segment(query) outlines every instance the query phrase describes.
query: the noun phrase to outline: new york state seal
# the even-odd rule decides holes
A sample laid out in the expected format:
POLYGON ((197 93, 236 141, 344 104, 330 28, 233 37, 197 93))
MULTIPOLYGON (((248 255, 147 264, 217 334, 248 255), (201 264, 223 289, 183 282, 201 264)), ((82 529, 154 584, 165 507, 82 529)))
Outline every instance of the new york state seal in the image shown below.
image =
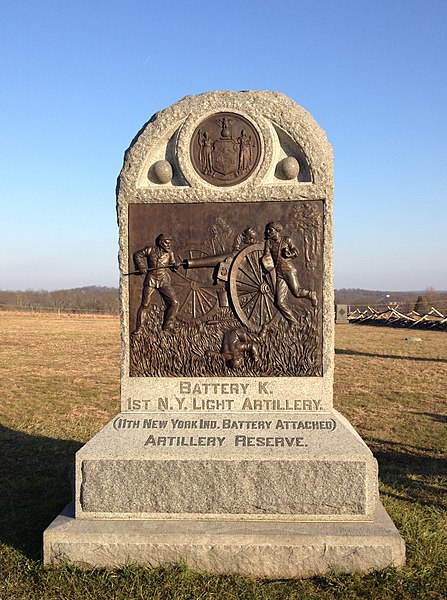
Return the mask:
POLYGON ((193 166, 200 176, 209 183, 218 186, 230 186, 235 185, 247 179, 253 172, 259 162, 260 156, 260 138, 254 126, 243 116, 228 112, 222 112, 210 116, 197 127, 191 139, 191 158, 193 166))

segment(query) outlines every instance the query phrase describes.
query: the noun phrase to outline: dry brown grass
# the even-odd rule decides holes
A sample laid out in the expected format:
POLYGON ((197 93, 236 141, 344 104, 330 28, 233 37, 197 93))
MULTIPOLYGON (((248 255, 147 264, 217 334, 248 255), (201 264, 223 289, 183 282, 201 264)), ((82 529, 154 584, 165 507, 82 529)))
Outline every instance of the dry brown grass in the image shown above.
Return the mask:
POLYGON ((1 342, 0 347, 0 368, 2 376, 2 401, 0 409, 0 417, 3 425, 32 434, 85 441, 97 432, 104 423, 119 411, 119 319, 113 316, 61 315, 26 313, 0 313, 1 342))
POLYGON ((350 324, 336 326, 336 339, 335 402, 338 409, 350 419, 361 435, 369 440, 375 448, 386 443, 396 443, 417 447, 419 451, 438 456, 445 455, 447 440, 445 425, 447 418, 447 332, 383 328, 350 324), (420 338, 422 341, 413 341, 407 338, 420 338))
MULTIPOLYGON (((119 322, 116 316, 65 315, 0 312, 0 368, 2 376, 2 402, 0 406, 0 421, 6 426, 29 433, 86 441, 119 410, 119 322)), ((376 445, 385 441, 414 445, 438 455, 445 451, 446 437, 444 424, 447 413, 447 334, 443 332, 369 327, 349 324, 336 326, 335 406, 348 417, 363 436, 376 445), (418 342, 405 339, 418 336, 422 341, 418 342)))
POLYGON ((84 598, 128 600, 150 598, 191 598, 302 599, 325 599, 368 598, 372 600, 445 599, 447 528, 447 433, 447 333, 349 325, 336 327, 335 405, 353 424, 373 450, 379 461, 382 500, 407 542, 407 565, 401 570, 390 569, 368 575, 332 575, 304 581, 259 582, 245 578, 217 577, 195 574, 183 569, 147 569, 130 567, 117 571, 98 570, 87 572, 69 567, 44 569, 39 561, 42 532, 70 499, 71 489, 67 474, 76 451, 119 411, 119 323, 117 317, 105 316, 0 313, 0 371, 2 386, 0 409, 0 443, 2 454, 0 465, 0 599, 5 600, 65 599, 84 598), (422 342, 408 341, 407 337, 420 337, 422 342))

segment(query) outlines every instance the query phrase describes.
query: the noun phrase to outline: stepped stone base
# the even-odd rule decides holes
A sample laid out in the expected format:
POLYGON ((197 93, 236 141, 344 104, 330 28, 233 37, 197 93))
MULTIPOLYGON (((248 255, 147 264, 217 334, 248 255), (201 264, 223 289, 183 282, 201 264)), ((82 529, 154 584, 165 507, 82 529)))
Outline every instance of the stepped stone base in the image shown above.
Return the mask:
POLYGON ((372 522, 311 522, 227 521, 129 520, 125 521, 97 520, 93 521, 74 519, 72 506, 60 514, 44 533, 44 562, 48 565, 66 561, 83 567, 117 567, 127 563, 150 566, 187 563, 190 568, 215 574, 233 574, 272 579, 308 577, 333 572, 366 572, 405 564, 405 544, 382 505, 378 502, 372 522))
POLYGON ((210 413, 205 417, 176 413, 121 413, 76 454, 76 497, 75 510, 77 519, 188 519, 318 521, 371 520, 378 497, 377 464, 370 451, 346 419, 336 411, 292 414, 269 413, 253 416, 239 413, 225 416, 210 413))
POLYGON ((217 574, 236 574, 270 579, 308 577, 331 572, 366 572, 404 563, 405 547, 403 541, 378 499, 377 464, 370 451, 346 419, 335 410, 325 412, 292 414, 266 413, 249 416, 242 413, 223 415, 208 413, 205 417, 171 413, 121 413, 77 453, 75 503, 51 524, 44 534, 44 560, 46 564, 64 561, 88 567, 115 567, 129 563, 152 566, 185 563, 191 568, 217 574))

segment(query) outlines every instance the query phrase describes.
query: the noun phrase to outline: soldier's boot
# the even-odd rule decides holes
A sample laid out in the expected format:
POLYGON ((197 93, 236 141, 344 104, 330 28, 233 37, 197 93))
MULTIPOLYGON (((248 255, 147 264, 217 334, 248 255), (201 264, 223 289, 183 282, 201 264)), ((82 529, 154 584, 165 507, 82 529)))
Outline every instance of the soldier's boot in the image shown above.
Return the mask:
POLYGON ((136 327, 134 331, 131 333, 136 334, 138 334, 142 329, 147 319, 147 313, 148 311, 146 307, 144 307, 140 306, 137 313, 136 323, 136 327))
POLYGON ((174 325, 179 306, 179 301, 175 298, 170 300, 169 304, 167 303, 162 330, 167 331, 174 329, 174 325))

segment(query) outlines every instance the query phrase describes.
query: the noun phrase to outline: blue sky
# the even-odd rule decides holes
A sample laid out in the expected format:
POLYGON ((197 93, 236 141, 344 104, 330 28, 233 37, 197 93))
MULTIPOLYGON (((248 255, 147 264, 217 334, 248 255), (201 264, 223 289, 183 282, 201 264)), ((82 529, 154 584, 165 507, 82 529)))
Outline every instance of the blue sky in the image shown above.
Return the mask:
POLYGON ((443 0, 329 0, 299 1, 229 0, 225 2, 183 1, 14 0, 0 7, 0 42, 2 53, 0 108, 1 130, 0 160, 1 220, 0 289, 54 289, 94 284, 112 286, 118 284, 115 186, 125 150, 137 132, 153 113, 188 95, 218 89, 241 90, 269 89, 285 93, 309 111, 327 134, 335 153, 335 286, 388 290, 447 289, 447 247, 445 222, 447 154, 447 2, 443 0))

